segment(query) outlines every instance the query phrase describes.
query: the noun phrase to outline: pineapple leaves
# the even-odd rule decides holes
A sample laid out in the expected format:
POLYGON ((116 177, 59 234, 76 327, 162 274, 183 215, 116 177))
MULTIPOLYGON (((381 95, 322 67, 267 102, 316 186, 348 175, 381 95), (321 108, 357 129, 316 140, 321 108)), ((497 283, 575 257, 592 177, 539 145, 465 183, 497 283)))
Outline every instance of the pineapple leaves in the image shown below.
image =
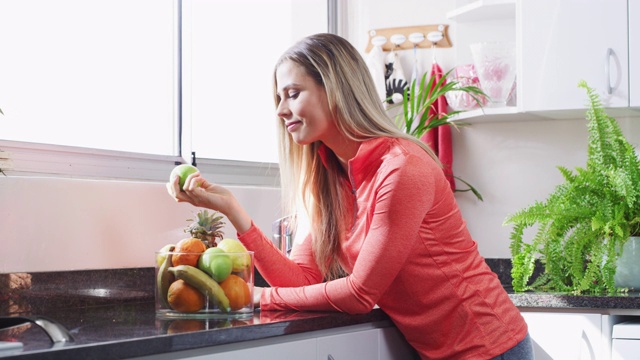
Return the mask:
POLYGON ((578 86, 587 90, 588 108, 586 114, 588 134, 587 162, 585 168, 577 167, 573 171, 561 166, 557 167, 565 181, 556 187, 545 201, 539 201, 506 217, 504 224, 513 226, 510 236, 510 248, 512 259, 512 284, 515 291, 535 290, 595 294, 622 292, 626 290, 615 288, 616 261, 624 244, 630 236, 640 236, 640 162, 634 148, 625 138, 616 120, 607 115, 597 93, 583 81, 578 86), (536 278, 532 279, 535 262, 540 262, 544 267, 544 272, 536 278), (531 228, 533 232, 531 241, 525 242, 525 231, 531 228))
POLYGON ((225 224, 223 215, 216 211, 210 213, 206 208, 197 212, 196 215, 196 219, 186 219, 191 223, 188 227, 184 229, 184 233, 189 233, 193 238, 197 238, 203 241, 207 247, 212 247, 216 246, 216 239, 224 239, 224 233, 222 229, 225 224))

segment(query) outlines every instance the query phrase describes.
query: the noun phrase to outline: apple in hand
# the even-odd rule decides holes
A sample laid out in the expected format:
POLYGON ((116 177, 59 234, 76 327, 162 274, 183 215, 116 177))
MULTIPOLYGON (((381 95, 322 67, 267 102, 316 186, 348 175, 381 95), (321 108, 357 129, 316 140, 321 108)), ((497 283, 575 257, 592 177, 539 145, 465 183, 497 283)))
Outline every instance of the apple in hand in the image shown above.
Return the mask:
POLYGON ((181 190, 183 190, 186 179, 189 175, 198 171, 199 170, 195 167, 189 164, 182 164, 177 166, 172 170, 172 171, 170 175, 170 181, 172 181, 175 175, 179 177, 179 185, 181 190))

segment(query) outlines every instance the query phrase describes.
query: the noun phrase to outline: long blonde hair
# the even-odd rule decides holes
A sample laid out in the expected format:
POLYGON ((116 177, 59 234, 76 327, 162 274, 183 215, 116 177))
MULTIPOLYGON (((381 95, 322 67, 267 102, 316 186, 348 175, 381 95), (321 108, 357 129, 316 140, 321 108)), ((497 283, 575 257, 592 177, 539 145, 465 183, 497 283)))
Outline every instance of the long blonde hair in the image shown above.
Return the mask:
MULTIPOLYGON (((361 142, 372 138, 391 137, 408 139, 418 144, 437 161, 437 157, 425 143, 401 131, 387 114, 378 96, 368 68, 360 53, 343 37, 327 33, 319 33, 302 39, 286 51, 277 62, 274 71, 274 100, 278 107, 276 71, 283 62, 290 61, 302 67, 309 76, 325 89, 329 108, 338 129, 350 139, 361 142)), ((340 241, 348 232, 349 214, 343 205, 345 194, 341 193, 344 171, 330 150, 324 166, 318 153, 320 142, 304 145, 295 144, 280 118, 278 122, 280 140, 279 155, 283 205, 285 213, 292 213, 300 210, 299 204, 303 205, 309 215, 315 260, 327 280, 342 277, 344 273, 339 263, 340 241)))

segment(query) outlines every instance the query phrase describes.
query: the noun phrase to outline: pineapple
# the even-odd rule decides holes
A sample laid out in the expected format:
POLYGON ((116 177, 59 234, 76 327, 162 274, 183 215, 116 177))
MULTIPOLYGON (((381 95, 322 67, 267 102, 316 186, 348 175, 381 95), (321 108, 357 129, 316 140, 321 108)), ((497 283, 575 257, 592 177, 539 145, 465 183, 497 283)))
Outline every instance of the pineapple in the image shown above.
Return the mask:
POLYGON ((186 220, 192 222, 188 227, 184 229, 184 233, 190 233, 191 237, 199 239, 204 243, 207 248, 212 247, 216 247, 216 238, 223 239, 225 235, 221 229, 225 223, 222 221, 223 217, 219 212, 215 211, 211 214, 207 209, 201 210, 196 214, 198 219, 188 219, 186 220))

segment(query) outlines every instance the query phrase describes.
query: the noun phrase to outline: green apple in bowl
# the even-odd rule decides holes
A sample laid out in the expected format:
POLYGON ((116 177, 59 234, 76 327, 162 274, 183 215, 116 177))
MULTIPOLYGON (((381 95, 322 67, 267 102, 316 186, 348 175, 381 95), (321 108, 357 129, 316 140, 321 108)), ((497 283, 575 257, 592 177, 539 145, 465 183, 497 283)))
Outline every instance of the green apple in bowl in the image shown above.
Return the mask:
POLYGON ((184 190, 184 185, 187 177, 192 174, 199 170, 194 166, 189 164, 180 164, 173 169, 170 175, 170 181, 172 181, 175 176, 179 176, 179 185, 181 190, 184 190))
POLYGON ((231 274, 233 266, 232 258, 222 249, 217 247, 208 248, 208 249, 199 257, 197 267, 211 276, 215 281, 219 283, 226 279, 231 274))

